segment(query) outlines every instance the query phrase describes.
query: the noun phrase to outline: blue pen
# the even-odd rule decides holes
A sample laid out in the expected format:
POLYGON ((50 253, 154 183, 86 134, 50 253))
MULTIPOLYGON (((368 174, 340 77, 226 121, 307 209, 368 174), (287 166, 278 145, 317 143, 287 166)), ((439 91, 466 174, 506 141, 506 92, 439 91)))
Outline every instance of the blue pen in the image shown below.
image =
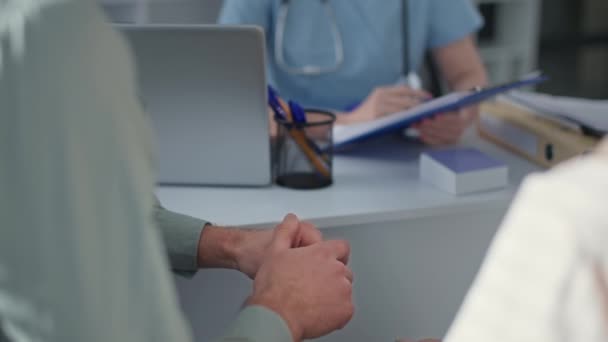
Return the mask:
MULTIPOLYGON (((271 108, 277 117, 286 121, 289 119, 287 114, 279 102, 277 92, 273 87, 269 85, 268 88, 269 104, 271 108)), ((304 109, 300 105, 293 101, 289 101, 289 104, 294 123, 306 123, 306 115, 304 109)), ((323 160, 328 161, 328 158, 324 151, 320 148, 311 140, 304 134, 305 139, 307 144, 313 149, 315 153, 321 156, 323 160)))
POLYGON ((293 118, 294 123, 299 124, 305 124, 306 122, 306 115, 304 110, 298 103, 291 101, 289 101, 289 105, 293 118))
MULTIPOLYGON (((305 110, 296 102, 292 101, 289 101, 289 105, 293 118, 293 120, 296 125, 300 124, 304 124, 307 122, 305 110)), ((306 137, 307 144, 318 154, 322 157, 324 161, 328 162, 329 161, 328 157, 323 150, 316 145, 310 138, 306 137)))
MULTIPOLYGON (((287 121, 289 121, 289 116, 281 105, 276 91, 269 84, 268 89, 268 103, 277 118, 287 121)), ((291 101, 289 103, 290 109, 294 123, 306 123, 306 115, 302 107, 296 103, 291 101)), ((328 162, 328 157, 313 141, 308 138, 304 132, 302 132, 305 143, 314 151, 314 153, 322 158, 322 160, 328 162)))
POLYGON ((275 99, 278 94, 276 90, 270 85, 267 86, 268 90, 269 96, 275 97, 275 99))
POLYGON ((271 108, 275 114, 276 117, 283 120, 287 120, 287 114, 281 106, 277 97, 277 94, 275 90, 269 84, 268 89, 268 103, 271 108))

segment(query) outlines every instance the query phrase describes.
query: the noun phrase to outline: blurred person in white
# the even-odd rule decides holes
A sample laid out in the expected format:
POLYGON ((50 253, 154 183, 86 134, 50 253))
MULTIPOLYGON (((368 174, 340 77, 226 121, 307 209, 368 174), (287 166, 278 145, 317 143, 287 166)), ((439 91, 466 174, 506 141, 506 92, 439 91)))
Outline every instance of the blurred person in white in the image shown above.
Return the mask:
POLYGON ((530 176, 525 181, 495 238, 479 273, 444 341, 446 342, 608 342, 608 141, 604 141, 594 153, 568 162, 544 174, 530 176))
MULTIPOLYGON (((154 203, 154 176, 148 124, 136 96, 133 67, 125 41, 109 27, 93 0, 0 0, 0 107, 0 342, 86 342, 186 342, 192 340, 189 329, 178 307, 174 286, 170 277, 166 249, 157 225, 158 205, 154 203)), ((350 249, 345 241, 323 241, 312 226, 289 214, 282 223, 264 239, 264 253, 249 254, 248 267, 238 269, 254 278, 251 296, 222 341, 281 342, 321 336, 344 326, 352 316, 352 273, 347 265, 350 249)), ((192 232, 176 240, 195 240, 186 246, 186 261, 194 271, 197 239, 222 245, 228 237, 217 230, 203 229, 203 223, 193 219, 192 232)), ((222 260, 221 249, 211 247, 198 254, 205 260, 222 260)))
POLYGON ((486 260, 446 338, 446 342, 507 342, 608 342, 608 140, 595 153, 568 162, 543 175, 530 176, 525 182, 503 223, 488 253, 486 260))

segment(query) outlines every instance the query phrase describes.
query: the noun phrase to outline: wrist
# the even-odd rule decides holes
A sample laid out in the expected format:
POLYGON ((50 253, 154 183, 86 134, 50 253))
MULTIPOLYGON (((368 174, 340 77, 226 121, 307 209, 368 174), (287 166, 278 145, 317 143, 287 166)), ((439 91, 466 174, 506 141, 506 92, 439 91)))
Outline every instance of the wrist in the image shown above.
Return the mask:
POLYGON ((198 264, 199 268, 223 268, 236 269, 238 264, 237 259, 239 237, 238 230, 208 225, 203 230, 200 237, 198 247, 198 264))
POLYGON ((300 342, 303 338, 303 330, 297 322, 297 320, 293 319, 293 316, 289 314, 289 310, 285 310, 285 303, 278 298, 268 295, 258 295, 254 294, 246 301, 246 306, 258 306, 263 307, 273 312, 279 316, 284 321, 291 333, 293 341, 300 342))

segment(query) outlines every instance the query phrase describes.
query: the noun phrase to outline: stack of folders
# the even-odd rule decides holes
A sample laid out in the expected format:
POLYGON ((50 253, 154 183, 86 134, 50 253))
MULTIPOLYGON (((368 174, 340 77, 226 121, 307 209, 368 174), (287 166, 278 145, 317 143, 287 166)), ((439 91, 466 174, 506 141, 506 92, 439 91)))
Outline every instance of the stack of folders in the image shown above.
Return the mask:
MULTIPOLYGON (((561 162, 586 153, 594 148, 602 136, 603 125, 593 124, 577 121, 550 113, 548 108, 541 110, 517 100, 519 94, 500 97, 494 101, 485 103, 481 107, 481 113, 478 125, 478 131, 482 137, 527 159, 539 165, 546 167, 551 167, 561 162)), ((588 110, 582 105, 578 111, 578 113, 588 110)), ((526 99, 535 98, 529 95, 525 95, 526 99)))

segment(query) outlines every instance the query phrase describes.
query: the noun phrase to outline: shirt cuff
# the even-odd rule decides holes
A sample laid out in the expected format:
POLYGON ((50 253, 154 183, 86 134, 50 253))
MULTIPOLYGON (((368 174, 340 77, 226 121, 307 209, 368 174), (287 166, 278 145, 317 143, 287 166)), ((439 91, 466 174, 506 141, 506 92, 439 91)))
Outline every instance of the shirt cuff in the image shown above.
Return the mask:
POLYGON ((287 325, 279 315, 270 310, 260 306, 251 306, 246 308, 240 313, 229 332, 225 337, 217 342, 231 341, 234 340, 252 342, 293 342, 292 334, 287 325))
POLYGON ((163 237, 168 253, 169 258, 172 269, 178 273, 185 276, 192 276, 198 269, 198 247, 201 234, 208 222, 192 217, 172 212, 157 205, 155 209, 155 220, 163 237))

